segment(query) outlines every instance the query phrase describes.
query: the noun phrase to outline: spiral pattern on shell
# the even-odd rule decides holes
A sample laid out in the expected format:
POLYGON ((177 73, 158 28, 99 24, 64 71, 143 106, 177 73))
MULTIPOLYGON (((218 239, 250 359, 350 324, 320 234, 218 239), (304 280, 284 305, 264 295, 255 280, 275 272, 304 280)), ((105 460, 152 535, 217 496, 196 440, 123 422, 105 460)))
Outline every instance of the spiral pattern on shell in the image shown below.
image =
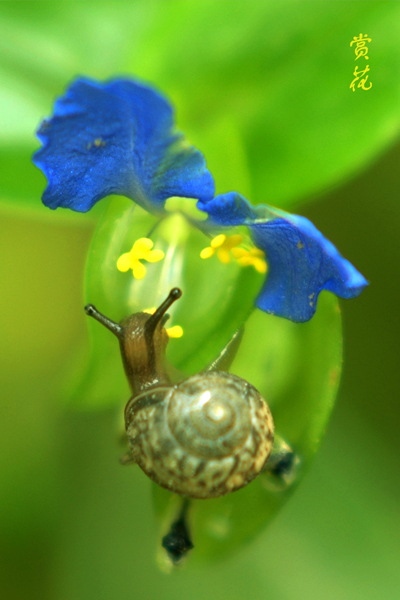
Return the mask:
POLYGON ((256 389, 246 381, 230 373, 216 371, 196 374, 175 386, 153 388, 130 400, 125 411, 126 428, 132 456, 146 474, 158 484, 176 493, 192 498, 213 498, 229 493, 246 485, 258 475, 265 465, 273 446, 274 426, 269 407, 256 389))

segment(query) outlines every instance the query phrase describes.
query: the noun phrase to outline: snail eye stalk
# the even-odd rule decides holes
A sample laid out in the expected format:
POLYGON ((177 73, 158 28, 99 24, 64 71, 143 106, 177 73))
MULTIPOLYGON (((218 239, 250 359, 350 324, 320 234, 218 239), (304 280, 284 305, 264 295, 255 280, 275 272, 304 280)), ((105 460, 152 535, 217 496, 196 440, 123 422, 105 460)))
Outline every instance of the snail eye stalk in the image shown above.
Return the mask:
POLYGON ((168 296, 164 301, 151 316, 146 323, 145 327, 145 331, 146 339, 151 339, 158 324, 163 318, 167 311, 174 302, 182 296, 182 291, 178 288, 173 288, 168 296))
POLYGON ((113 321, 98 311, 94 305, 88 303, 84 308, 86 314, 92 317, 117 336, 116 337, 120 338, 123 328, 117 323, 113 321))

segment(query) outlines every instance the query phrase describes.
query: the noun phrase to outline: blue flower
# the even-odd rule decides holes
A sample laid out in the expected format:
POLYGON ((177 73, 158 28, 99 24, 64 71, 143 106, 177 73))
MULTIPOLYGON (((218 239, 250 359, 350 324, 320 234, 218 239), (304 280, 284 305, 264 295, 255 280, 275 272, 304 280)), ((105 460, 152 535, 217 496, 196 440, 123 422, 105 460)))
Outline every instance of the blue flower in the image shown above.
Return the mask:
POLYGON ((53 117, 41 125, 37 135, 44 145, 33 157, 34 163, 43 170, 48 179, 48 185, 43 196, 43 203, 54 209, 60 206, 83 212, 89 211, 97 201, 110 194, 126 195, 150 212, 163 214, 166 199, 175 196, 198 199, 197 207, 209 215, 208 222, 202 222, 202 230, 206 225, 212 231, 244 225, 248 227, 255 246, 265 253, 268 263, 268 271, 264 285, 255 304, 264 311, 298 322, 307 321, 313 316, 320 291, 326 289, 343 298, 351 298, 360 294, 368 282, 306 218, 290 214, 266 205, 253 206, 237 192, 214 196, 214 182, 201 153, 187 143, 183 135, 175 130, 172 109, 166 99, 153 89, 127 79, 114 80, 104 84, 79 78, 70 86, 65 95, 56 102, 53 117))
POLYGON ((308 219, 265 205, 252 206, 244 197, 237 193, 233 192, 217 196, 209 202, 199 201, 196 206, 209 214, 211 220, 215 225, 230 226, 246 225, 250 230, 254 244, 266 253, 268 264, 268 274, 261 292, 256 300, 256 306, 266 312, 298 322, 308 321, 315 312, 318 295, 324 288, 343 298, 357 297, 369 282, 345 259, 341 256, 333 244, 324 237, 308 219))
POLYGON ((111 194, 117 194, 127 196, 151 212, 162 212, 165 200, 172 196, 182 196, 207 201, 214 196, 214 181, 207 169, 204 158, 198 150, 188 145, 183 135, 175 130, 172 107, 161 95, 150 88, 126 79, 115 80, 102 84, 86 79, 78 79, 69 88, 64 96, 56 101, 53 118, 43 122, 37 134, 44 146, 33 156, 33 162, 42 169, 48 179, 48 186, 43 195, 44 204, 53 209, 62 207, 85 213, 100 199, 111 194))

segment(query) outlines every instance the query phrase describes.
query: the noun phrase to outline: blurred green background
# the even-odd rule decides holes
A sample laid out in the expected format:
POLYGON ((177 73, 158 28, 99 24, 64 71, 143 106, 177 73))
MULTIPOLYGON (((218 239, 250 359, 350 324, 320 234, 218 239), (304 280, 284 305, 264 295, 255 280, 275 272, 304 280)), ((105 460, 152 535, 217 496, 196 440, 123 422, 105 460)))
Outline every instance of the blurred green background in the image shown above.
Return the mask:
POLYGON ((238 599, 248 595, 256 600, 387 599, 399 597, 400 521, 398 365, 399 316, 398 303, 400 148, 400 5, 396 2, 313 2, 140 0, 120 2, 1 2, 0 7, 0 185, 1 303, 0 506, 1 554, 0 593, 2 598, 54 600, 183 598, 238 599), (51 212, 40 204, 45 178, 29 162, 38 143, 33 134, 40 120, 51 112, 52 103, 77 73, 103 79, 118 74, 132 74, 159 86, 176 104, 178 125, 206 156, 219 192, 237 189, 255 202, 264 201, 306 215, 372 283, 359 299, 342 303, 344 327, 344 371, 338 402, 320 452, 300 488, 268 528, 233 558, 203 567, 189 565, 167 577, 158 571, 153 558, 159 530, 152 509, 150 484, 138 469, 116 469, 115 412, 70 412, 60 398, 60 387, 73 357, 87 337, 82 307, 83 270, 96 216, 51 212), (350 41, 361 32, 372 38, 369 55, 371 91, 349 90, 355 63, 350 41))

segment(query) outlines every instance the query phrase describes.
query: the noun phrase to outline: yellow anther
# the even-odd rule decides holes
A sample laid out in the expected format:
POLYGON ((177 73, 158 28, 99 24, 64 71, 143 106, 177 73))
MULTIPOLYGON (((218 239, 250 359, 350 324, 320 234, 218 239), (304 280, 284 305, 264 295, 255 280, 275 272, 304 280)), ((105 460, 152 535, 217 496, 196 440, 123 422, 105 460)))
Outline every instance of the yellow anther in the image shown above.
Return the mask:
POLYGON ((246 249, 242 248, 233 248, 232 251, 233 256, 238 259, 244 257, 248 252, 246 249))
POLYGON ((202 259, 206 259, 212 257, 215 252, 214 248, 210 247, 206 247, 201 251, 200 256, 202 259))
POLYGON ((263 274, 267 272, 267 264, 265 260, 264 259, 256 258, 256 256, 253 260, 253 265, 257 271, 258 272, 263 274))
POLYGON ((238 234, 227 236, 224 234, 219 234, 211 241, 210 246, 203 249, 200 254, 200 257, 204 259, 210 258, 212 256, 216 253, 219 260, 224 264, 228 264, 231 260, 229 252, 243 241, 243 237, 238 234))
POLYGON ((229 263, 231 259, 230 257, 229 250, 228 250, 224 248, 220 248, 217 252, 218 259, 219 259, 221 263, 226 264, 228 264, 229 263))
POLYGON ((226 238, 226 240, 224 244, 223 245, 224 249, 230 250, 231 249, 237 246, 242 243, 244 237, 238 234, 234 234, 226 238))
POLYGON ((183 336, 183 331, 182 327, 177 325, 166 329, 166 331, 169 337, 174 338, 179 338, 183 336))
POLYGON ((211 242, 210 246, 215 249, 221 247, 224 243, 227 238, 227 236, 223 234, 219 234, 221 235, 216 236, 211 242))
POLYGON ((249 250, 242 248, 233 248, 232 253, 238 261, 240 265, 245 266, 253 265, 258 272, 262 273, 266 273, 267 269, 267 264, 265 260, 265 253, 261 249, 257 248, 253 248, 249 250))
POLYGON ((125 272, 131 269, 135 279, 143 279, 146 274, 146 267, 139 260, 145 260, 152 263, 160 261, 164 258, 164 253, 160 250, 152 250, 154 244, 149 238, 141 238, 136 240, 130 252, 122 254, 117 261, 117 267, 121 272, 125 272))
POLYGON ((146 274, 146 268, 143 264, 138 261, 131 265, 133 277, 138 280, 140 280, 144 278, 146 274))
POLYGON ((128 271, 131 267, 131 260, 130 255, 131 254, 127 253, 120 256, 117 262, 117 267, 119 271, 124 272, 128 271))
POLYGON ((237 247, 243 242, 243 236, 239 234, 228 236, 224 234, 220 234, 211 241, 210 246, 203 249, 200 254, 200 258, 207 259, 216 254, 219 260, 224 264, 228 264, 231 260, 231 254, 241 266, 247 266, 252 265, 259 273, 266 273, 267 269, 267 264, 265 260, 265 253, 260 249, 254 247, 250 249, 237 247))

